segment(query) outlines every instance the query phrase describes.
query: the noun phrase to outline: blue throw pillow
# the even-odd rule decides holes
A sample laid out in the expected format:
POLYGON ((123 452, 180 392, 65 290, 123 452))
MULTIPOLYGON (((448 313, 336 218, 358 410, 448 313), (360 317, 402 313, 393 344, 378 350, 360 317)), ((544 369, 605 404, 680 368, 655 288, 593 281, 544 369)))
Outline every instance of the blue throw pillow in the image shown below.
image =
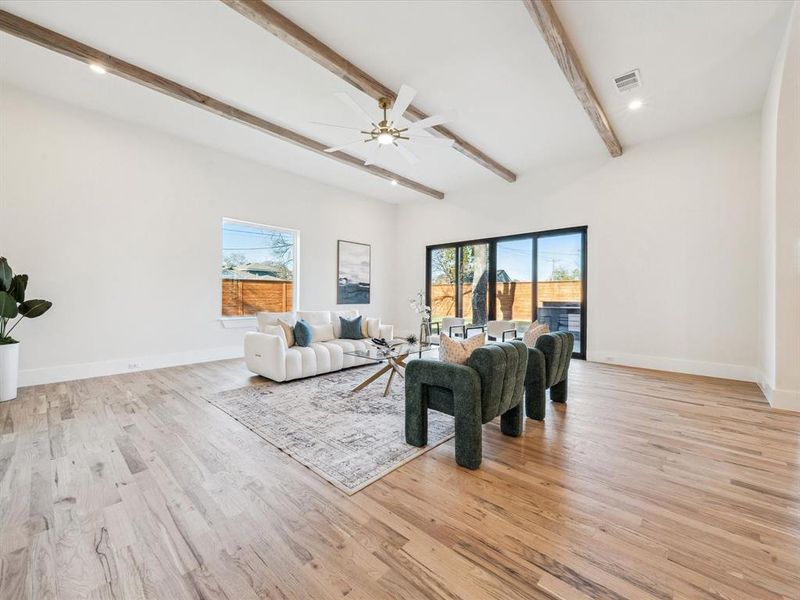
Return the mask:
POLYGON ((294 327, 295 345, 302 347, 309 347, 312 341, 312 330, 309 324, 302 319, 297 321, 294 327))
POLYGON ((352 319, 348 319, 340 316, 341 334, 341 339, 351 339, 358 340, 363 338, 361 328, 362 316, 358 316, 352 319))

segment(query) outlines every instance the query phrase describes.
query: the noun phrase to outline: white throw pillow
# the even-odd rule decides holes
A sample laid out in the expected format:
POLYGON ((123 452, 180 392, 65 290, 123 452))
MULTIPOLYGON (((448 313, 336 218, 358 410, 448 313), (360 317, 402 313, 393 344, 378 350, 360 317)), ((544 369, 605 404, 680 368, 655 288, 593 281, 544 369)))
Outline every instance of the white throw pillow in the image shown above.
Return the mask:
POLYGON ((380 329, 381 323, 380 318, 362 318, 362 334, 364 338, 380 338, 380 329))
POLYGON ((293 326, 296 321, 295 313, 291 312, 271 312, 263 311, 256 314, 258 326, 258 330, 263 333, 266 333, 265 328, 266 326, 277 325, 279 319, 281 319, 293 326))
POLYGON ((350 310, 348 311, 331 311, 330 316, 331 322, 333 326, 335 338, 341 338, 341 324, 339 318, 342 317, 349 320, 359 316, 359 310, 350 310))
POLYGON ((287 348, 288 346, 287 341, 283 327, 279 325, 265 325, 262 333, 274 335, 278 336, 282 341, 287 348))
POLYGON ((318 325, 309 325, 312 332, 312 343, 325 342, 335 339, 333 326, 330 322, 326 324, 318 325))

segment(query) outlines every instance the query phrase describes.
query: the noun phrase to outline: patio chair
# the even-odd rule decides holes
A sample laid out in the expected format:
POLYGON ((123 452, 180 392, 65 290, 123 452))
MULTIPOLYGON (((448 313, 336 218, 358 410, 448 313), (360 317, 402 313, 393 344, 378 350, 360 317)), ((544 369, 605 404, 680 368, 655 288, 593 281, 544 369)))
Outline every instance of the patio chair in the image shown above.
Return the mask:
POLYGON ((466 337, 466 327, 464 318, 452 317, 444 317, 440 323, 431 323, 432 329, 436 329, 435 333, 432 332, 430 339, 430 344, 439 345, 441 335, 445 334, 452 338, 453 337, 466 337))

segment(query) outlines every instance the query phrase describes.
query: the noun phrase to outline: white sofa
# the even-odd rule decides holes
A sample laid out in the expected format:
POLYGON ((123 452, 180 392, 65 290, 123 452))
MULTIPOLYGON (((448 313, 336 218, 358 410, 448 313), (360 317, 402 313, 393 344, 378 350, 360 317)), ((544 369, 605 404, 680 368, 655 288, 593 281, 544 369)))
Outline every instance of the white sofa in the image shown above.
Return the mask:
POLYGON ((384 338, 388 340, 393 338, 393 326, 380 324, 378 320, 370 319, 371 330, 368 338, 361 340, 341 339, 340 316, 351 318, 359 315, 357 310, 351 311, 302 311, 283 313, 262 312, 257 314, 258 331, 245 333, 244 345, 246 364, 250 371, 278 382, 291 380, 339 370, 350 367, 375 363, 366 359, 344 354, 345 351, 362 350, 368 347, 368 339, 372 337, 384 338), (294 346, 288 347, 283 336, 265 332, 274 330, 279 318, 292 325, 301 318, 312 326, 332 324, 335 339, 313 342, 307 347, 294 346))

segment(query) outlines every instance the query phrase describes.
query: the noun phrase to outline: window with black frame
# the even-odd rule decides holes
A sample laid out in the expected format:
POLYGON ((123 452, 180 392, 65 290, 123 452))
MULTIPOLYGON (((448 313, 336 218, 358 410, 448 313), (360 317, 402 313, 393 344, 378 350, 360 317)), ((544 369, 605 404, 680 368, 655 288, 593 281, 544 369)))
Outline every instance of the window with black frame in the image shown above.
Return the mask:
POLYGON ((432 321, 437 324, 447 317, 461 317, 467 326, 479 327, 497 322, 510 323, 501 327, 510 328, 520 337, 534 320, 548 324, 550 331, 570 331, 575 337, 574 358, 586 358, 586 306, 587 226, 428 246, 427 251, 427 302, 432 308, 432 321))

